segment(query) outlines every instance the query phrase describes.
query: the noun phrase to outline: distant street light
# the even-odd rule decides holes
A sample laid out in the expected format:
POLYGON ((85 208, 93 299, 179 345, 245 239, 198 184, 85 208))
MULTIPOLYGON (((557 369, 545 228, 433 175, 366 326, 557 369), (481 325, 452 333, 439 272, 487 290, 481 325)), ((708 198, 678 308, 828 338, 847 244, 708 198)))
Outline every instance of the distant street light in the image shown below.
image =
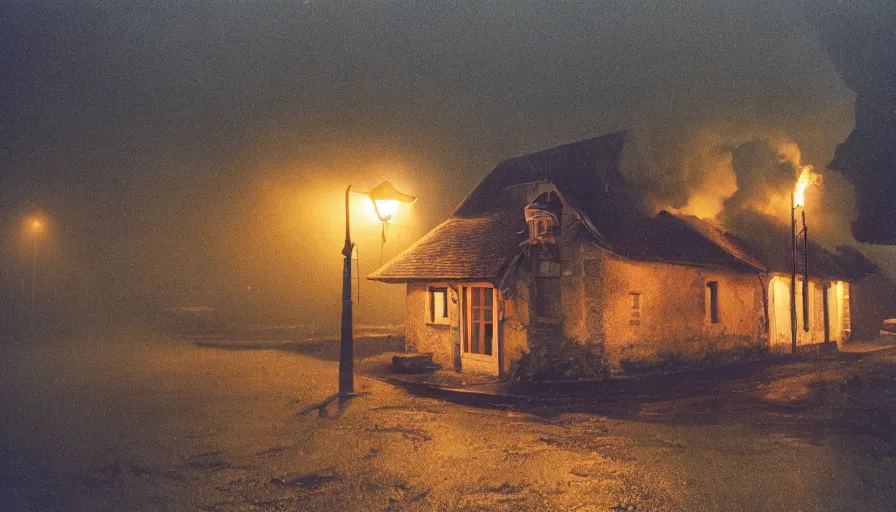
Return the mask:
MULTIPOLYGON (((349 200, 352 187, 348 185, 345 195, 345 243, 341 253, 344 257, 343 274, 342 303, 339 372, 339 388, 338 395, 342 400, 354 394, 353 365, 353 314, 351 284, 351 258, 354 247, 350 233, 350 209, 349 200)), ((372 200, 378 219, 385 225, 397 211, 400 203, 413 203, 417 198, 397 191, 387 180, 364 194, 372 200)))
POLYGON ((29 323, 31 335, 34 333, 36 313, 35 308, 36 287, 37 249, 39 239, 43 236, 46 230, 46 221, 41 217, 34 215, 26 219, 25 224, 25 230, 26 234, 31 240, 32 247, 31 270, 30 302, 29 311, 29 323))

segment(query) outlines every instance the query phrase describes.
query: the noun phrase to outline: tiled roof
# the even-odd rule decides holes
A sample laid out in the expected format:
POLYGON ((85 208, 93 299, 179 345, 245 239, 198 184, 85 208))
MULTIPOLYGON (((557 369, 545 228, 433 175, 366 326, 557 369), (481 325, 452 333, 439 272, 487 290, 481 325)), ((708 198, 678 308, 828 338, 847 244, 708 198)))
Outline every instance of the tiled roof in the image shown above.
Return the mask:
POLYGON ((508 187, 531 182, 552 182, 572 206, 586 221, 586 225, 595 237, 603 236, 594 227, 593 222, 599 218, 602 224, 615 224, 615 213, 629 202, 609 191, 621 191, 625 186, 619 168, 625 133, 618 132, 506 160, 493 169, 467 197, 449 219, 435 228, 412 246, 368 277, 374 280, 399 282, 439 279, 473 279, 494 280, 507 263, 519 250, 519 245, 527 236, 522 204, 518 211, 508 212, 508 187))
MULTIPOLYGON (((786 228, 765 215, 748 213, 744 214, 750 228, 737 231, 748 234, 738 235, 724 230, 716 224, 691 216, 672 214, 664 211, 648 221, 630 222, 624 233, 609 240, 610 249, 620 255, 634 260, 667 262, 700 266, 724 267, 747 272, 764 271, 791 273, 791 235, 786 228)), ((809 272, 811 276, 835 279, 852 280, 877 271, 873 265, 859 254, 850 258, 835 254, 810 241, 808 247, 809 272)), ((805 265, 803 242, 799 240, 797 251, 797 274, 803 273, 805 265)))
POLYGON ((606 239, 607 248, 617 254, 632 260, 661 262, 710 267, 721 267, 750 272, 766 270, 764 265, 747 253, 717 228, 704 221, 691 217, 678 216, 664 211, 654 217, 637 217, 626 219, 625 229, 617 230, 613 236, 606 239))
POLYGON ((369 276, 372 280, 400 282, 419 280, 472 280, 493 281, 498 278, 504 265, 519 249, 519 244, 525 239, 526 227, 522 209, 518 212, 500 212, 482 217, 468 218, 452 217, 435 228, 398 256, 369 276))
MULTIPOLYGON (((765 265, 769 271, 781 273, 790 273, 792 252, 790 231, 787 225, 781 225, 769 217, 756 213, 743 212, 733 222, 737 235, 730 234, 726 235, 733 240, 765 265)), ((810 240, 808 247, 809 272, 811 276, 849 280, 859 278, 864 270, 859 262, 836 255, 811 241, 812 232, 810 224, 810 240)), ((796 266, 798 275, 804 272, 804 246, 802 240, 798 240, 796 266)))
POLYGON ((724 259, 729 259, 753 268, 759 270, 766 270, 766 266, 753 255, 749 253, 728 234, 718 226, 694 216, 686 215, 673 215, 667 212, 661 212, 659 216, 668 216, 686 225, 689 229, 694 231, 709 243, 725 253, 724 259))
MULTIPOLYGON (((452 216, 369 277, 374 280, 397 282, 458 279, 495 281, 526 238, 523 204, 511 208, 509 187, 534 182, 550 182, 555 186, 570 207, 579 214, 585 226, 598 244, 620 256, 635 260, 728 268, 746 272, 766 271, 789 272, 790 252, 790 235, 776 226, 774 236, 759 236, 757 240, 736 237, 712 224, 694 217, 675 215, 665 212, 653 217, 644 213, 619 171, 626 133, 619 132, 504 161, 491 171, 467 197, 452 216)), ((810 243, 810 270, 817 276, 842 278, 851 275, 842 258, 810 243)))
POLYGON ((618 132, 506 160, 495 167, 466 198, 453 215, 463 217, 474 217, 504 209, 507 203, 500 201, 510 186, 528 183, 546 181, 553 183, 573 207, 582 210, 594 223, 607 216, 615 216, 619 210, 634 204, 625 194, 626 184, 619 170, 626 133, 618 132))

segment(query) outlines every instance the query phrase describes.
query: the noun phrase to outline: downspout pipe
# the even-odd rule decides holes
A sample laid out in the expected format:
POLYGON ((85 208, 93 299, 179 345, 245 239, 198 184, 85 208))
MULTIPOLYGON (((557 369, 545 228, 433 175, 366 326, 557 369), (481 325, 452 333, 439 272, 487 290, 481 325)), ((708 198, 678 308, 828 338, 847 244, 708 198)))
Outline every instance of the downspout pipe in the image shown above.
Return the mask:
POLYGON ((447 283, 448 287, 455 293, 456 299, 456 326, 452 326, 453 360, 455 372, 460 373, 462 370, 461 345, 461 323, 462 319, 461 310, 461 304, 462 298, 461 294, 462 288, 459 284, 456 288, 452 283, 447 283))
POLYGON ((802 213, 804 252, 804 268, 803 291, 803 328, 805 332, 810 332, 809 309, 809 292, 808 253, 808 234, 806 222, 806 215, 805 208, 803 208, 802 213))
POLYGON ((763 309, 764 329, 767 336, 770 332, 770 316, 769 309, 768 290, 765 283, 763 279, 762 273, 757 273, 757 277, 759 281, 760 285, 760 290, 762 297, 763 309))

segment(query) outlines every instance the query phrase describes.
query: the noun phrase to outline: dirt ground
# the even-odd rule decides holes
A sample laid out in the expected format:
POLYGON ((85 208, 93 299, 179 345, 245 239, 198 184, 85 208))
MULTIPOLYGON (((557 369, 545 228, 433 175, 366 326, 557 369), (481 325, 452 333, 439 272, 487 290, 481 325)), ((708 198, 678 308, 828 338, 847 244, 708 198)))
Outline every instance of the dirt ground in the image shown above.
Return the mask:
MULTIPOLYGON (((418 397, 383 383, 358 377, 358 387, 366 393, 345 406, 313 407, 334 392, 336 377, 333 347, 324 343, 229 345, 147 336, 120 336, 110 341, 0 345, 0 510, 82 511, 473 510, 841 511, 894 510, 896 457, 892 419, 896 413, 896 351, 888 350, 824 361, 765 363, 642 381, 605 389, 591 401, 568 407, 477 407, 418 397)), ((358 348, 361 355, 374 355, 379 351, 372 345, 358 348)))

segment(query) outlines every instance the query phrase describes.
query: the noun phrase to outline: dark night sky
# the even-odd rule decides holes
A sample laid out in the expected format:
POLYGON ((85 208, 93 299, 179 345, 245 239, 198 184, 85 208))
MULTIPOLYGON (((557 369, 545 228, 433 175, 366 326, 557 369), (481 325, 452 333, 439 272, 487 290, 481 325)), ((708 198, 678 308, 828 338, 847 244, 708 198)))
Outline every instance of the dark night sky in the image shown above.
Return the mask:
MULTIPOLYGON (((65 291, 69 303, 94 305, 118 313, 184 305, 211 305, 246 310, 264 321, 337 323, 339 298, 340 198, 347 183, 366 188, 386 178, 420 199, 401 227, 391 229, 386 258, 444 218, 485 173, 501 159, 626 128, 649 140, 650 173, 632 173, 653 206, 683 207, 697 191, 719 200, 731 194, 732 173, 704 163, 751 140, 795 141, 805 162, 823 168, 852 128, 854 94, 846 87, 796 2, 692 1, 475 2, 224 0, 216 2, 6 2, 0 9, 0 47, 3 69, 0 157, 7 288, 16 295, 25 252, 18 237, 18 221, 35 203, 52 219, 53 235, 41 257, 46 286, 65 291)), ((852 195, 842 177, 826 176, 824 228, 832 243, 847 241, 852 195)), ((402 287, 363 283, 359 322, 402 321, 402 287)), ((364 275, 379 264, 378 228, 372 221, 355 222, 364 275)), ((878 262, 891 254, 877 249, 878 262)))

